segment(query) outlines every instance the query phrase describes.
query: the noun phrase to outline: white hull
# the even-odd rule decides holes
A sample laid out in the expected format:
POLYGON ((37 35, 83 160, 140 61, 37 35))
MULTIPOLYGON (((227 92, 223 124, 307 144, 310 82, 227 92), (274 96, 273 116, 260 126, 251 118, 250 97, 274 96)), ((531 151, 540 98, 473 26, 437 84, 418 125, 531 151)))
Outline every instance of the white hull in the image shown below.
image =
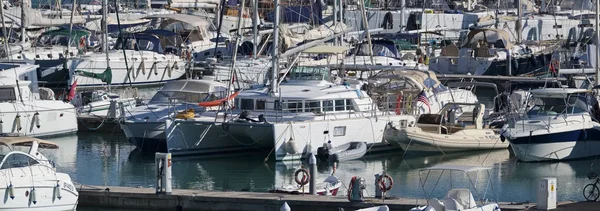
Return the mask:
MULTIPOLYGON (((120 49, 119 51, 112 51, 110 55, 110 65, 112 72, 112 81, 111 85, 151 85, 160 84, 181 78, 185 73, 185 61, 181 60, 179 56, 170 54, 168 55, 159 54, 154 52, 126 50, 127 58, 127 67, 122 57, 123 53, 120 49), (141 64, 143 60, 144 65, 141 64)), ((93 54, 95 55, 85 56, 78 59, 69 60, 68 66, 71 72, 79 70, 100 74, 106 70, 107 64, 104 54, 93 54)), ((106 83, 96 78, 87 77, 79 74, 74 74, 70 83, 77 81, 77 86, 106 86, 106 83)))
POLYGON ((2 120, 0 124, 0 134, 16 134, 20 136, 32 136, 36 137, 60 135, 70 133, 77 132, 76 110, 72 105, 58 101, 51 101, 37 100, 32 102, 18 103, 0 103, 0 119, 2 120), (36 117, 39 121, 35 121, 36 117), (34 114, 39 113, 38 116, 34 114))
POLYGON ((12 169, 12 178, 7 177, 3 179, 0 189, 0 193, 5 194, 3 198, 0 210, 18 210, 29 211, 33 210, 48 211, 53 211, 76 210, 78 199, 78 193, 68 175, 63 173, 57 173, 45 166, 39 165, 35 165, 30 167, 25 167, 17 169, 12 169), (11 199, 10 195, 6 188, 12 183, 13 187, 13 194, 14 198, 11 199), (60 186, 60 195, 60 200, 55 193, 57 184, 60 186), (31 193, 35 186, 35 195, 36 203, 33 203, 33 199, 31 193), (32 168, 33 178, 28 178, 32 176, 29 168, 32 168), (31 181, 35 181, 34 185, 31 181))
MULTIPOLYGON (((80 116, 92 116, 107 117, 109 113, 111 101, 102 101, 98 102, 93 102, 77 109, 80 116)), ((128 98, 130 99, 117 100, 114 112, 114 118, 117 118, 127 114, 127 112, 132 110, 136 105, 136 100, 132 98, 128 98), (122 102, 123 108, 126 114, 121 114, 121 110, 119 106, 119 102, 122 102)))

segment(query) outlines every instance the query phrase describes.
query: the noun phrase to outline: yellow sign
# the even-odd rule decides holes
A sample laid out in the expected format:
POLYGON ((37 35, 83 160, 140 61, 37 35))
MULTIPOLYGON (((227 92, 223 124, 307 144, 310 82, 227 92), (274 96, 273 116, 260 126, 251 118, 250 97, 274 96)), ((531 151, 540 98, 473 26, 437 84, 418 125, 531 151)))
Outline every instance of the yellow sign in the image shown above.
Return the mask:
POLYGON ((551 192, 555 191, 554 190, 554 184, 551 184, 550 189, 551 192))

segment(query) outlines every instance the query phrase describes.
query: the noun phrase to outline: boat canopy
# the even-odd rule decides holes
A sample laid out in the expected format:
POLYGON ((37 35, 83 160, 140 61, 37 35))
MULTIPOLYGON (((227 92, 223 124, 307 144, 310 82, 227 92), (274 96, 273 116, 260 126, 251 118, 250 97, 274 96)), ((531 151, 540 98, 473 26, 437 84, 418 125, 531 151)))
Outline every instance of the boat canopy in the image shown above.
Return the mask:
MULTIPOLYGON (((389 84, 395 84, 396 88, 412 88, 418 91, 425 89, 435 89, 442 86, 437 78, 435 73, 431 71, 404 70, 403 70, 390 70, 392 71, 381 72, 372 78, 382 80, 390 80, 389 84)), ((395 88, 393 87, 386 87, 389 88, 395 88)))
POLYGON ((467 48, 473 46, 471 45, 478 42, 481 40, 485 41, 489 43, 496 43, 501 42, 503 46, 496 45, 497 48, 501 48, 512 49, 512 44, 510 41, 510 35, 505 31, 497 29, 472 29, 468 34, 465 42, 463 42, 463 48, 467 48))
POLYGON ((227 85, 215 81, 205 80, 177 80, 165 84, 152 98, 149 103, 154 103, 169 102, 170 99, 180 99, 186 102, 202 102, 216 100, 227 96, 227 85))
POLYGON ((422 171, 428 171, 437 170, 446 171, 444 170, 453 171, 461 171, 466 173, 471 172, 475 172, 483 170, 490 170, 491 168, 492 167, 482 166, 476 166, 464 165, 460 165, 442 164, 444 165, 439 165, 419 170, 422 171))
POLYGON ((54 149, 59 148, 58 144, 48 141, 35 138, 31 137, 0 137, 0 144, 3 145, 10 147, 15 146, 31 146, 34 142, 38 142, 39 146, 42 148, 47 148, 54 149))
POLYGON ((120 36, 117 41, 114 48, 118 50, 123 48, 131 50, 144 50, 151 51, 163 54, 167 51, 177 51, 178 47, 183 43, 181 36, 174 32, 166 30, 149 30, 141 32, 125 34, 120 36))

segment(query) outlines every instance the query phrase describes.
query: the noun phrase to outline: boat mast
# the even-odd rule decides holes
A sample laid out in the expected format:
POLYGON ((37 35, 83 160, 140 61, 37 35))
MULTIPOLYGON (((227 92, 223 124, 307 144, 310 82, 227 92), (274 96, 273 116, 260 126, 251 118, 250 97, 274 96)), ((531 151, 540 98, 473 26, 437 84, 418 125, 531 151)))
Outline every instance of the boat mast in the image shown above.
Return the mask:
MULTIPOLYGON (((29 20, 27 20, 27 11, 28 13, 30 6, 31 8, 31 4, 30 0, 22 0, 21 3, 21 26, 20 30, 21 34, 21 41, 24 42, 25 40, 26 32, 26 28, 29 24, 29 20)), ((8 39, 8 35, 5 34, 5 35, 8 39)))
POLYGON ((274 0, 274 15, 273 34, 272 51, 271 53, 272 61, 271 86, 271 93, 274 94, 278 93, 277 88, 278 88, 277 81, 278 75, 279 69, 278 71, 279 57, 279 50, 278 46, 279 38, 279 23, 280 15, 279 0, 274 0))
POLYGON ((70 19, 69 32, 68 41, 66 51, 66 55, 69 55, 69 51, 71 44, 73 40, 72 39, 73 21, 74 14, 76 9, 76 0, 72 0, 72 7, 70 19))
MULTIPOLYGON (((361 11, 362 21, 363 28, 365 31, 368 44, 369 48, 369 55, 370 57, 371 65, 374 65, 373 52, 372 42, 370 34, 367 20, 366 16, 365 5, 364 6, 365 2, 362 0, 359 3, 361 11)), ((370 73, 372 72, 371 70, 370 73)))
MULTIPOLYGON (((241 7, 239 10, 239 15, 237 24, 238 24, 236 32, 236 37, 233 54, 232 57, 233 61, 232 62, 232 67, 230 73, 230 79, 228 85, 228 93, 230 92, 233 81, 236 75, 236 71, 235 67, 237 58, 237 52, 239 47, 239 43, 242 36, 241 30, 243 15, 243 13, 245 9, 245 0, 241 0, 241 7)), ((239 81, 238 83, 238 88, 239 86, 239 81)), ((238 81, 240 80, 235 80, 238 81)))
POLYGON ((517 21, 517 38, 516 43, 520 44, 522 40, 522 18, 523 14, 522 7, 522 0, 518 0, 517 7, 518 18, 517 21))
POLYGON ((253 12, 252 25, 253 23, 252 33, 254 37, 253 38, 253 52, 252 50, 253 59, 257 59, 258 49, 257 50, 258 42, 258 24, 259 20, 258 7, 258 0, 254 0, 252 1, 253 5, 253 12))
MULTIPOLYGON (((102 0, 102 19, 101 23, 102 23, 101 29, 102 27, 102 32, 103 50, 105 53, 107 65, 107 70, 110 69, 110 64, 108 50, 108 43, 107 16, 107 11, 108 9, 107 4, 107 0, 102 0)), ((106 83, 108 84, 108 89, 109 93, 111 91, 111 87, 110 83, 106 83)), ((116 8, 119 5, 115 5, 116 8)))
POLYGON ((596 56, 596 86, 600 84, 599 76, 598 71, 599 66, 600 68, 600 60, 597 59, 600 58, 598 54, 598 47, 600 44, 600 26, 597 25, 600 24, 600 18, 597 16, 600 15, 600 0, 596 0, 596 43, 596 48, 595 52, 596 56))

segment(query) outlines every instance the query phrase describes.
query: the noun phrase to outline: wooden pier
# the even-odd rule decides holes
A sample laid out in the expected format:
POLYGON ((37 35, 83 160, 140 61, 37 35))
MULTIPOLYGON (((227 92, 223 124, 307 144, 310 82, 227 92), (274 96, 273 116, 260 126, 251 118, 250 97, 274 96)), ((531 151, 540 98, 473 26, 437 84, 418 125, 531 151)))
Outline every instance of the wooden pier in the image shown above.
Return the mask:
MULTIPOLYGON (((156 194, 155 189, 147 188, 104 186, 93 187, 89 186, 79 186, 79 205, 86 207, 95 207, 125 209, 170 210, 237 211, 279 211, 285 201, 293 211, 329 211, 342 209, 347 210, 353 210, 386 204, 392 210, 408 210, 419 204, 425 204, 427 200, 421 199, 396 198, 385 200, 370 198, 363 202, 350 202, 343 196, 326 196, 296 195, 250 192, 230 192, 174 189, 170 195, 156 194)), ((558 203, 557 211, 576 210, 584 211, 589 210, 599 210, 600 202, 567 202, 558 203)), ((537 210, 533 203, 520 204, 499 202, 502 211, 531 210, 537 210)))

